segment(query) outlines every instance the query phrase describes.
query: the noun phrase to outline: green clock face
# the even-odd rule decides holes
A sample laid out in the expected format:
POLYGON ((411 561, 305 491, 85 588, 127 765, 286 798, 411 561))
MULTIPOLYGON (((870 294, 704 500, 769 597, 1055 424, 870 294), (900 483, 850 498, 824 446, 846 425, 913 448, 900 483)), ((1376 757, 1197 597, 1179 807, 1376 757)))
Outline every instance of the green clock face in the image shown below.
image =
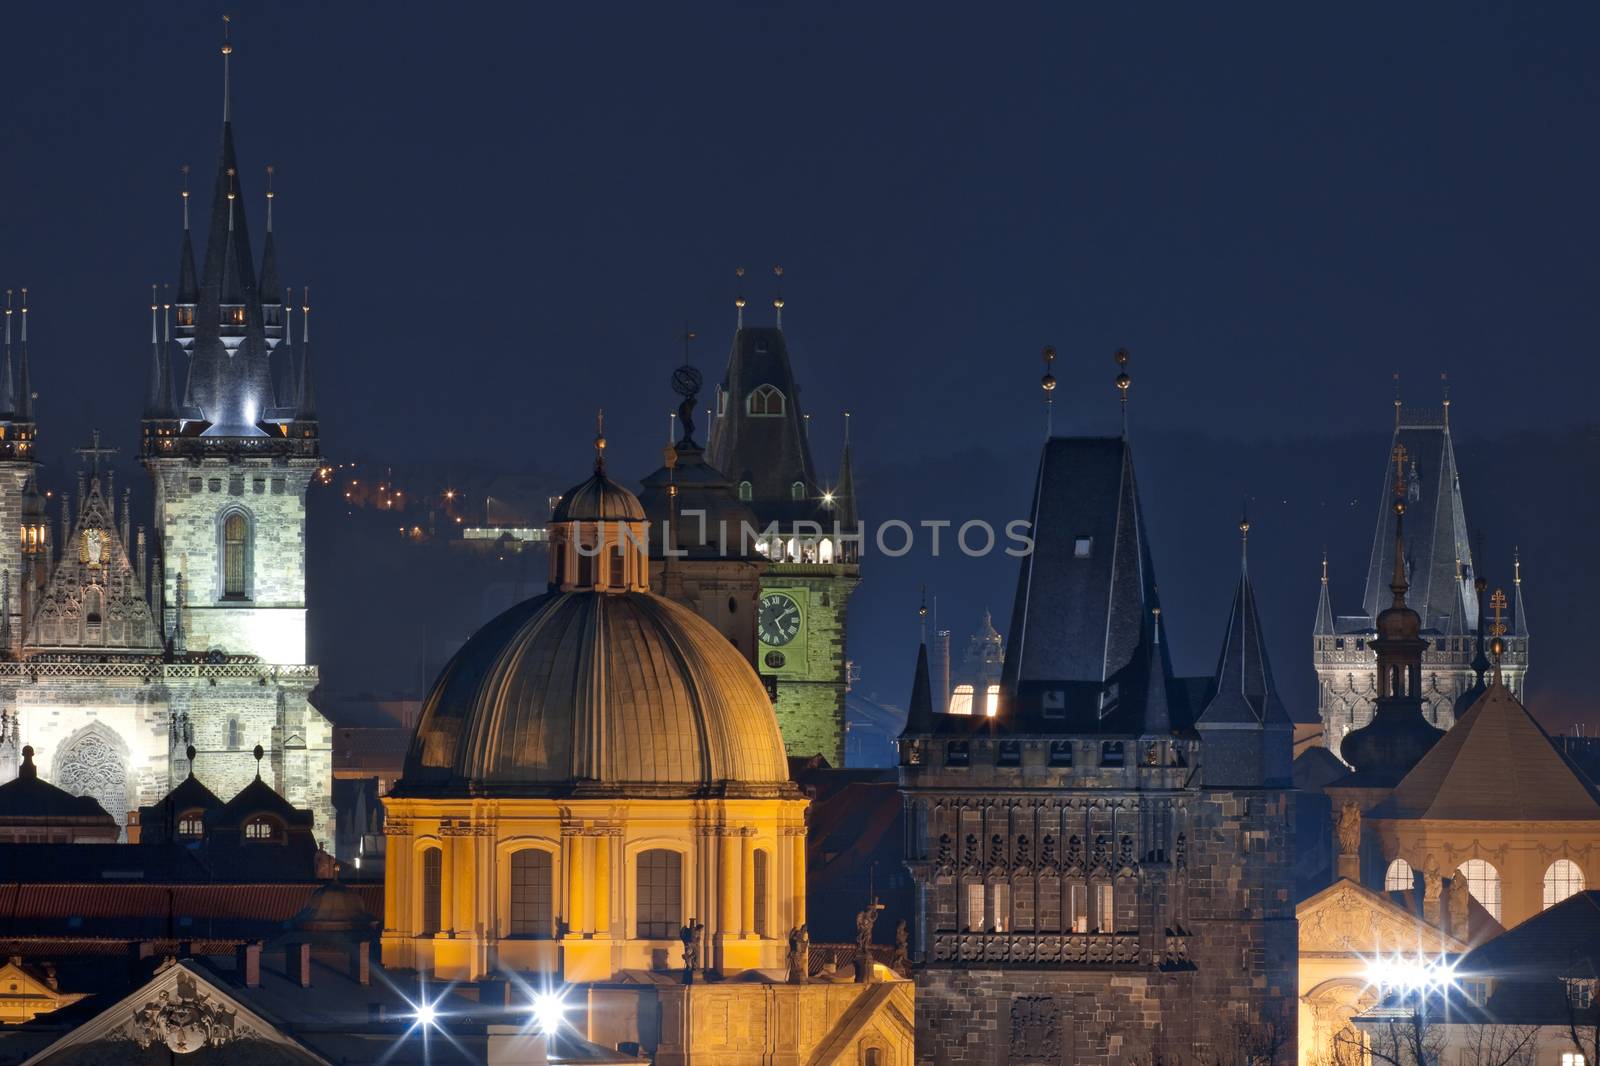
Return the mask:
POLYGON ((758 604, 757 627, 758 637, 765 644, 776 647, 788 644, 797 636, 801 623, 801 614, 799 606, 794 599, 783 593, 772 592, 762 596, 758 604))

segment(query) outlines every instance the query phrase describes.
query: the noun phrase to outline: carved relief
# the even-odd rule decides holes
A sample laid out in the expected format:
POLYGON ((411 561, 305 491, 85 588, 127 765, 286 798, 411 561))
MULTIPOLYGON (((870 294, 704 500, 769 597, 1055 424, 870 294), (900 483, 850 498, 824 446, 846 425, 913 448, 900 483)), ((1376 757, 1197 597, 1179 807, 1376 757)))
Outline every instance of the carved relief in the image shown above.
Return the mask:
POLYGON ((58 752, 55 759, 54 778, 57 786, 75 795, 92 797, 121 824, 125 824, 130 807, 125 749, 120 739, 101 723, 95 723, 68 740, 58 752))
POLYGON ((135 1010, 127 1035, 143 1049, 161 1043, 175 1053, 185 1054, 207 1046, 220 1046, 253 1034, 253 1030, 239 1022, 233 1009, 199 988, 193 976, 179 972, 175 988, 162 990, 156 997, 135 1010))
POLYGON ((1345 801, 1341 808, 1337 823, 1337 831, 1340 853, 1346 855, 1354 855, 1359 853, 1361 834, 1361 815, 1359 805, 1352 801, 1345 801))
POLYGON ((1061 1044, 1055 1000, 1048 996, 1018 996, 1012 1000, 1011 1019, 1011 1043, 1009 1059, 1011 1063, 1042 1063, 1059 1061, 1061 1057, 1061 1044))

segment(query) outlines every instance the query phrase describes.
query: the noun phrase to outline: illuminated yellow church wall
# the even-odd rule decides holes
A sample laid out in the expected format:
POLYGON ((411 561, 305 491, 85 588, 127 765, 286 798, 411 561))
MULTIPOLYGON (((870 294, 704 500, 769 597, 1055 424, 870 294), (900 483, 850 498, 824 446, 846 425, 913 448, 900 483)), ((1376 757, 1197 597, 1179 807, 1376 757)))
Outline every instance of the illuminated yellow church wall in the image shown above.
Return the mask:
POLYGON ((788 931, 804 922, 804 799, 662 800, 608 798, 603 800, 388 800, 387 831, 390 835, 383 941, 384 964, 431 971, 443 979, 472 980, 494 974, 499 967, 558 975, 567 982, 604 981, 621 970, 681 968, 683 951, 678 931, 693 920, 705 925, 705 964, 727 974, 750 968, 782 970, 786 965, 788 931))

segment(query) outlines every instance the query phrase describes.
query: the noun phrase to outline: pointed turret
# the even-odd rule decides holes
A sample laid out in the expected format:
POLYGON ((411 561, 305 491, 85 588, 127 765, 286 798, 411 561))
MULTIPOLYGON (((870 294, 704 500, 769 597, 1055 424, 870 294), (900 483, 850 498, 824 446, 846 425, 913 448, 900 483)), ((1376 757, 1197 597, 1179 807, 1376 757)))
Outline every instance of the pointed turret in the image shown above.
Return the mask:
POLYGON ((303 290, 302 317, 302 334, 297 361, 298 377, 296 384, 297 401, 295 422, 303 424, 313 424, 317 421, 316 404, 309 337, 310 303, 308 286, 303 290))
POLYGON ((28 290, 25 286, 21 291, 21 318, 20 347, 18 367, 18 384, 16 400, 16 410, 18 421, 30 423, 33 421, 33 397, 30 366, 28 316, 28 290))
POLYGON ((159 305, 157 287, 152 284, 151 321, 151 367, 145 414, 147 420, 171 420, 176 418, 177 413, 174 407, 169 354, 159 335, 159 305))
POLYGON ((0 418, 8 418, 16 413, 16 401, 11 337, 12 293, 8 288, 6 295, 7 299, 5 311, 5 337, 3 362, 0 366, 0 418))
POLYGON ((273 185, 274 166, 266 167, 266 222, 259 290, 264 336, 269 350, 274 350, 287 340, 284 313, 284 292, 278 274, 273 223, 273 211, 275 196, 273 185))
POLYGON ((1514 612, 1510 631, 1510 635, 1515 638, 1525 638, 1529 636, 1524 604, 1523 591, 1523 584, 1520 568, 1520 549, 1514 549, 1514 601, 1513 608, 1514 612))
POLYGON ((1331 636, 1335 633, 1334 618, 1331 608, 1329 585, 1327 552, 1324 548, 1321 566, 1321 579, 1316 619, 1314 627, 1314 636, 1331 636))
POLYGON ((1213 682, 1211 697, 1196 724, 1204 742, 1202 763, 1205 782, 1211 786, 1254 786, 1286 784, 1290 777, 1293 724, 1276 691, 1248 568, 1248 537, 1251 525, 1247 518, 1240 518, 1241 566, 1213 682))
POLYGON ((189 166, 185 164, 180 168, 183 175, 182 202, 182 230, 178 279, 174 300, 177 316, 177 339, 180 346, 186 352, 192 348, 195 335, 196 308, 201 298, 190 224, 189 166))
POLYGON ((905 727, 902 731, 901 736, 925 735, 933 732, 935 726, 927 645, 925 641, 920 643, 905 727))
POLYGON ((844 413, 845 432, 841 455, 838 483, 832 491, 834 512, 841 527, 852 530, 858 519, 858 511, 856 505, 850 435, 851 416, 849 412, 844 413))

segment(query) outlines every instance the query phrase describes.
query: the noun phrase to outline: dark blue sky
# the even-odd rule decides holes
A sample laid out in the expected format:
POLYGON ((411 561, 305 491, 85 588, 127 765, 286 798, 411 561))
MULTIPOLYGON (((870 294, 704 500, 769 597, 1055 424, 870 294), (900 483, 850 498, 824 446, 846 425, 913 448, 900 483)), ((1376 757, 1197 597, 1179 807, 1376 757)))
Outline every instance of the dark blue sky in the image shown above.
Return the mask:
MULTIPOLYGON (((1432 402, 1441 370, 1451 373, 1462 432, 1484 437, 1585 426, 1598 384, 1600 9, 1592 5, 1100 5, 320 4, 235 5, 235 113, 244 189, 259 242, 263 165, 276 164, 281 268, 287 285, 313 285, 325 436, 330 452, 402 459, 448 456, 582 475, 596 406, 605 405, 617 469, 654 467, 684 320, 700 331, 697 362, 715 380, 732 332, 732 267, 749 266, 755 318, 765 318, 770 265, 785 265, 786 317, 823 468, 831 468, 843 409, 854 411, 858 465, 868 477, 917 479, 906 505, 950 507, 994 489, 937 478, 946 456, 982 448, 1021 507, 1042 426, 1036 388, 1041 344, 1060 348, 1057 431, 1112 429, 1111 349, 1133 349, 1135 427, 1237 441, 1203 470, 1186 470, 1184 448, 1155 458, 1188 483, 1214 484, 1220 515, 1244 491, 1273 496, 1285 487, 1251 483, 1261 449, 1298 437, 1364 440, 1347 458, 1374 481, 1386 441, 1390 373, 1402 371, 1408 397, 1432 402)), ((209 190, 220 112, 219 4, 31 6, 8 11, 0 182, 0 280, 33 286, 35 375, 47 459, 100 425, 131 448, 143 384, 148 285, 176 272, 179 163, 195 165, 197 191, 209 190)), ((1012 579, 933 568, 966 614, 989 602, 1003 615, 1012 579)), ((906 564, 863 586, 859 608, 874 622, 923 577, 906 564)), ((1152 524, 1179 550, 1191 517, 1147 498, 1152 524)), ((1517 508, 1514 489, 1469 485, 1469 509, 1517 508)), ((1278 653, 1303 659, 1307 605, 1278 653)), ((1351 556, 1364 554, 1373 508, 1362 500, 1351 556)), ((1195 602, 1226 595, 1227 560, 1195 602)), ((1326 502, 1332 484, 1293 482, 1294 493, 1326 502)), ((1181 555, 1160 569, 1204 567, 1210 557, 1181 555)), ((1321 544, 1295 544, 1284 558, 1314 556, 1321 544)), ((898 649, 869 648, 886 673, 898 649)))

